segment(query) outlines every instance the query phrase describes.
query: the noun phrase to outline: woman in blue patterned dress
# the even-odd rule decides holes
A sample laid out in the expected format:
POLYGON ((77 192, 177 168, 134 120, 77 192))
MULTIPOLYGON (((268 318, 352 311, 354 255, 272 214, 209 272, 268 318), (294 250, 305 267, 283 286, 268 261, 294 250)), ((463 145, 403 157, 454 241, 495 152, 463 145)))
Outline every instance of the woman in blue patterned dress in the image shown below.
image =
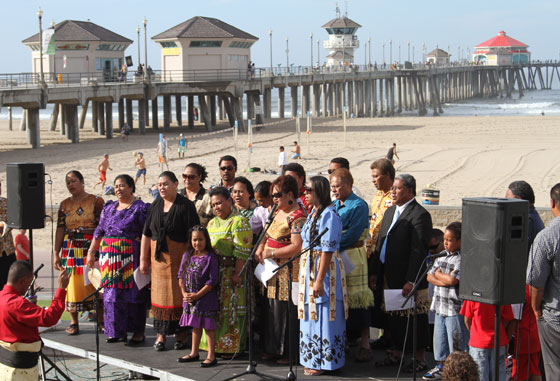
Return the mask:
POLYGON ((301 258, 299 275, 300 289, 298 300, 298 317, 300 321, 300 362, 305 368, 305 374, 316 376, 324 372, 341 368, 345 362, 346 322, 348 311, 344 265, 339 254, 339 248, 342 232, 342 224, 339 216, 331 205, 329 181, 323 177, 315 176, 310 179, 305 187, 306 201, 313 207, 301 232, 304 249, 311 247, 301 258), (317 242, 316 237, 327 228, 329 229, 317 242))

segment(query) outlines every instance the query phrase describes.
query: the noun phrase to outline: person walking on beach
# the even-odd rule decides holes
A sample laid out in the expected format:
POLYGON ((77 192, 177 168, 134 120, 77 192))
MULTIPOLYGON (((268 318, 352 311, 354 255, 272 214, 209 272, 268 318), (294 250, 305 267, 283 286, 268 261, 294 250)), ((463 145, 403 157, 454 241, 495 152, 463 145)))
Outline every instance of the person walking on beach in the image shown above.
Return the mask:
POLYGON ((167 161, 167 148, 168 148, 166 136, 162 134, 157 146, 156 153, 158 153, 158 161, 161 167, 162 172, 163 171, 163 167, 164 163, 167 168, 169 171, 169 167, 167 161))
POLYGON ((142 152, 138 152, 137 154, 137 158, 135 162, 135 166, 139 167, 138 168, 136 175, 135 181, 135 185, 136 183, 140 177, 141 176, 143 176, 143 185, 145 185, 146 181, 146 165, 144 157, 142 152))
POLYGON ((106 179, 106 175, 107 169, 112 170, 109 163, 109 156, 108 154, 104 154, 104 158, 98 165, 98 171, 100 175, 99 178, 100 181, 95 184, 94 189, 97 185, 101 184, 102 189, 106 188, 105 187, 106 179))
POLYGON ((400 160, 400 159, 397 153, 396 147, 396 143, 393 143, 392 147, 389 150, 386 156, 386 159, 390 160, 393 165, 395 164, 395 162, 394 157, 395 157, 400 160))
POLYGON ((185 154, 187 147, 187 138, 182 134, 184 133, 180 133, 180 134, 177 146, 178 157, 179 159, 184 158, 185 158, 185 154))
POLYGON ((291 157, 293 159, 301 159, 301 153, 300 146, 299 146, 297 141, 295 141, 293 142, 294 146, 294 149, 290 151, 294 153, 291 157))
POLYGON ((278 163, 280 174, 282 174, 284 170, 284 167, 288 164, 287 159, 286 153, 284 149, 284 146, 280 146, 279 148, 278 163))
POLYGON ((122 138, 124 141, 128 141, 128 138, 131 132, 131 130, 130 126, 126 123, 125 122, 121 128, 121 134, 122 138))

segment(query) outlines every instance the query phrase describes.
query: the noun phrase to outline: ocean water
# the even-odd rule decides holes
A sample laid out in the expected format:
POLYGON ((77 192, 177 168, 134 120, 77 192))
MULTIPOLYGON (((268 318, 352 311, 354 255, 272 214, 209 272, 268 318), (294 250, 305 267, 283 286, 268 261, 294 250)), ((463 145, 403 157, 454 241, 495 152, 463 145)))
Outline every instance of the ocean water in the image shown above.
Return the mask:
POLYGON ((511 99, 502 98, 492 99, 471 99, 453 103, 448 103, 443 105, 444 115, 457 116, 472 116, 476 115, 481 116, 506 115, 539 115, 543 113, 546 115, 560 115, 560 90, 536 90, 524 92, 524 96, 519 99, 518 94, 514 93, 511 99))
MULTIPOLYGON (((471 99, 442 105, 444 112, 441 116, 462 116, 523 115, 536 115, 544 113, 546 115, 560 115, 560 90, 554 89, 550 90, 541 90, 525 91, 523 96, 520 100, 516 91, 510 100, 506 98, 484 99, 471 99)), ((291 98, 290 91, 288 87, 285 92, 285 117, 291 117, 291 98)), ((273 90, 271 104, 273 118, 278 116, 278 92, 273 90)), ((49 103, 46 109, 40 111, 40 120, 49 120, 52 113, 53 106, 49 103)), ((22 117, 22 109, 17 107, 12 109, 12 118, 17 121, 22 117)), ((9 120, 9 115, 8 107, 0 108, 0 120, 9 120)), ((186 104, 186 97, 183 98, 182 120, 187 121, 186 104)), ((163 119, 163 100, 158 101, 160 119, 163 119)), ((113 108, 113 120, 118 122, 118 112, 116 104, 113 108)), ((137 120, 137 103, 133 101, 133 109, 134 119, 137 120)), ((302 98, 300 90, 298 94, 298 105, 301 110, 302 98)), ((175 102, 172 100, 172 116, 175 120, 175 102)), ((403 112, 403 115, 416 115, 416 111, 403 112)), ((86 118, 91 121, 91 109, 89 109, 86 118)), ((246 109, 246 98, 244 98, 244 109, 246 109)), ((197 106, 197 101, 195 96, 195 106, 197 106)))

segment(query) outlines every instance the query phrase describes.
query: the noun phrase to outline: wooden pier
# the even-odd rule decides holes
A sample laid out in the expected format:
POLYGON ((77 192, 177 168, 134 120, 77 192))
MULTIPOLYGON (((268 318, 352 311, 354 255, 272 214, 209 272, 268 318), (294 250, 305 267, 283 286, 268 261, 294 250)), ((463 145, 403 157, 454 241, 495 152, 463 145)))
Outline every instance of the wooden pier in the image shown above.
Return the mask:
MULTIPOLYGON (((525 91, 550 89, 555 76, 560 81, 559 62, 546 62, 504 66, 424 66, 408 69, 378 70, 372 66, 342 70, 301 68, 298 72, 273 73, 263 69, 255 76, 243 71, 207 71, 172 73, 155 73, 151 79, 141 78, 125 82, 102 82, 89 73, 79 78, 63 78, 60 83, 51 82, 39 83, 37 76, 9 74, 0 75, 0 107, 21 107, 25 110, 21 128, 27 130, 28 141, 34 149, 40 147, 39 112, 49 103, 54 105, 49 129, 55 130, 60 123, 60 132, 73 143, 79 143, 79 131, 84 127, 87 111, 91 107, 93 131, 112 139, 114 134, 113 105, 117 103, 118 116, 117 129, 125 123, 143 134, 146 128, 169 130, 173 120, 171 98, 175 98, 175 123, 182 127, 182 106, 187 108, 186 126, 194 128, 193 102, 197 96, 201 117, 207 131, 212 131, 218 120, 227 120, 232 127, 236 122, 240 131, 246 131, 244 115, 258 123, 272 118, 272 90, 278 93, 278 118, 286 117, 286 89, 289 88, 291 96, 291 115, 322 117, 338 116, 345 112, 356 117, 390 117, 405 111, 417 111, 418 115, 440 115, 443 111, 442 104, 473 98, 487 98, 523 96, 525 91), (158 101, 163 101, 163 126, 159 125, 158 101), (133 102, 137 102, 138 118, 133 121, 133 102), (300 92, 302 103, 298 104, 300 92), (262 115, 255 112, 262 109, 262 115)), ((47 78, 56 78, 53 73, 47 78)))

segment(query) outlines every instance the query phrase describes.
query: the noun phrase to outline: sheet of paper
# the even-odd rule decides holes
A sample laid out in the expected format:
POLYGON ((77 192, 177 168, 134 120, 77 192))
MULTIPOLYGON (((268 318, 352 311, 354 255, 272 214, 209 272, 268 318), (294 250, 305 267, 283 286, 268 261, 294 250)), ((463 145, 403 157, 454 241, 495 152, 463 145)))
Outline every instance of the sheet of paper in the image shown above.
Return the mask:
POLYGON ((355 268, 355 266, 349 257, 346 251, 342 251, 340 254, 340 256, 342 260, 344 266, 345 274, 348 274, 352 272, 355 268))
POLYGON ((384 289, 385 309, 387 311, 393 311, 407 309, 414 307, 414 299, 415 298, 411 297, 405 306, 401 307, 404 302, 406 298, 402 296, 402 289, 384 289))
POLYGON ((514 319, 519 320, 521 320, 523 307, 523 304, 512 304, 511 306, 514 317, 514 319))
POLYGON ((86 264, 83 269, 83 271, 84 277, 83 275, 84 282, 84 286, 89 286, 87 285, 91 284, 91 283, 88 276, 89 270, 89 268, 86 264))
POLYGON ((276 273, 273 272, 278 266, 274 260, 268 258, 264 260, 264 265, 259 263, 255 269, 255 276, 263 283, 266 288, 267 286, 267 281, 273 277, 276 273))
POLYGON ((151 281, 151 268, 149 269, 148 274, 143 274, 140 272, 140 268, 139 267, 133 272, 134 280, 135 282, 139 290, 140 290, 147 286, 151 281))
POLYGON ((292 282, 292 300, 293 304, 297 306, 298 304, 299 290, 299 286, 300 286, 299 282, 292 282))

